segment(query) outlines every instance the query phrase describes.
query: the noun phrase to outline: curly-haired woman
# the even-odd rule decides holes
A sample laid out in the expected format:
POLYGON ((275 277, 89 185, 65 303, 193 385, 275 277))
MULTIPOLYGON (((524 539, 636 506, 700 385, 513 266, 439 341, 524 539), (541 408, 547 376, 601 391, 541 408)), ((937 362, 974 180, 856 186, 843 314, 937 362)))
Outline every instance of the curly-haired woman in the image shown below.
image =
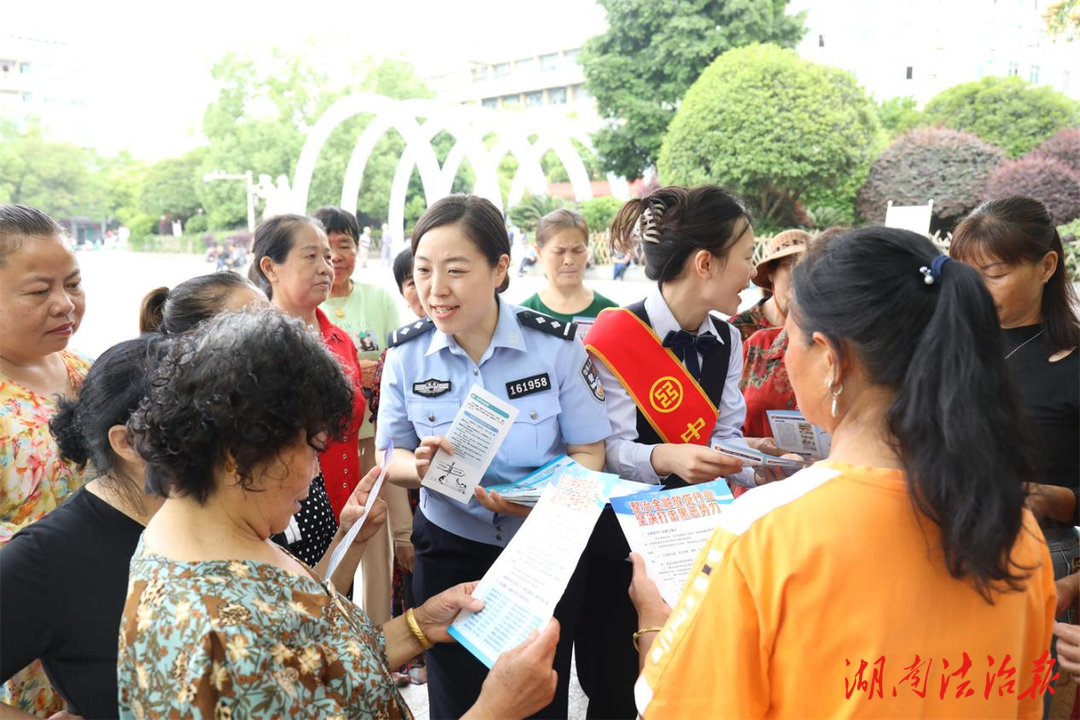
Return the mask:
MULTIPOLYGON (((317 336, 301 322, 272 310, 219 315, 187 334, 168 340, 164 355, 150 376, 150 390, 128 423, 138 452, 147 462, 146 487, 166 498, 144 533, 131 563, 129 590, 120 629, 118 676, 120 717, 410 717, 389 670, 437 642, 450 642, 446 628, 462 607, 477 611, 483 604, 469 595, 472 583, 453 587, 377 629, 362 611, 268 538, 283 529, 308 492, 318 451, 347 431, 353 407, 353 386, 317 336)), ((496 717, 523 717, 549 702, 556 684, 551 666, 558 634, 557 622, 503 657, 491 671, 473 713, 496 717)), ((361 541, 378 529, 374 523, 360 531, 361 541)))

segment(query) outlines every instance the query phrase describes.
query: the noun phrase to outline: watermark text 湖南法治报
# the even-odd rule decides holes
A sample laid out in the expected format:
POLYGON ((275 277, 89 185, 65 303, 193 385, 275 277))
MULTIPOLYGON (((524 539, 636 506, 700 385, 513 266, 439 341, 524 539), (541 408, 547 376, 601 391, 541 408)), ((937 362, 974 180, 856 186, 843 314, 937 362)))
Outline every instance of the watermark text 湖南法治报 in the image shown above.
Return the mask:
MULTIPOLYGON (((917 653, 911 664, 903 668, 905 673, 892 687, 892 696, 896 697, 898 692, 909 691, 925 699, 928 693, 943 699, 951 692, 958 698, 973 697, 979 691, 986 700, 996 691, 1000 696, 1017 693, 1018 673, 1010 655, 1006 654, 1000 659, 987 655, 987 670, 974 672, 968 677, 973 665, 968 653, 964 652, 960 663, 954 664, 944 658, 940 659, 939 672, 934 670, 935 658, 922 659, 917 653), (929 681, 934 674, 940 681, 935 685, 929 681)), ((862 659, 852 677, 845 677, 845 694, 849 700, 857 693, 867 693, 868 698, 884 698, 883 691, 885 680, 885 657, 881 656, 871 664, 862 659)), ((1033 662, 1029 686, 1020 692, 1020 699, 1042 695, 1048 690, 1052 695, 1055 691, 1049 684, 1059 676, 1054 667, 1055 661, 1047 651, 1033 662)), ((851 660, 845 660, 845 666, 852 666, 851 660)))

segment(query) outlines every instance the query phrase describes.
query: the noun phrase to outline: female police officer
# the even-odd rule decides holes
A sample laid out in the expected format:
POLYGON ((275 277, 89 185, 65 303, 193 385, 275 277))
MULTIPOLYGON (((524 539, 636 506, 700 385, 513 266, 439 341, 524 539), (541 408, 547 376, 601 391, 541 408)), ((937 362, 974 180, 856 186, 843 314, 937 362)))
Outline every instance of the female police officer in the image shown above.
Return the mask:
MULTIPOLYGON (((438 201, 422 215, 413 233, 414 278, 420 300, 428 316, 392 333, 382 379, 376 446, 384 449, 392 439, 395 449, 390 478, 399 484, 417 486, 438 447, 449 447, 443 438, 471 387, 477 385, 515 405, 520 413, 482 481, 483 486, 518 479, 565 452, 586 467, 599 471, 604 466, 604 440, 611 433, 601 386, 573 325, 510 305, 497 295, 508 287, 509 243, 502 214, 489 200, 457 194, 438 201)), ((524 521, 504 500, 481 491, 466 505, 424 488, 414 522, 413 541, 416 552, 413 586, 418 603, 458 583, 480 579, 524 521)), ((487 669, 460 646, 447 643, 426 652, 431 717, 460 717, 477 698, 487 669)), ((538 716, 566 717, 571 646, 580 603, 579 582, 573 579, 555 613, 563 628, 555 663, 559 685, 553 702, 538 716)))

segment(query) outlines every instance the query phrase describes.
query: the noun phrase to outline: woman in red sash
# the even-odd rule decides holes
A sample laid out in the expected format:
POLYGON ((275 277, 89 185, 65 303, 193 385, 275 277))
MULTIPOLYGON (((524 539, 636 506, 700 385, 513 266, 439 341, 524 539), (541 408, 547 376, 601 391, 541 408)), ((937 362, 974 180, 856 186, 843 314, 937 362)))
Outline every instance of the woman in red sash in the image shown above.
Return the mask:
MULTIPOLYGON (((646 276, 657 283, 644 299, 625 308, 604 310, 584 340, 605 390, 612 434, 605 444, 607 470, 629 480, 668 485, 705 482, 724 476, 743 486, 754 486, 754 473, 710 447, 717 441, 746 446, 741 434, 746 408, 739 386, 743 359, 740 331, 711 312, 734 315, 753 274, 754 235, 748 211, 738 199, 715 185, 695 188, 667 187, 625 205, 612 223, 612 241, 616 248, 629 249, 639 238, 644 252, 646 276)), ((633 692, 639 662, 630 638, 637 627, 637 616, 626 593, 631 579, 631 565, 625 561, 630 551, 610 507, 602 515, 586 551, 589 587, 576 647, 579 679, 589 699, 589 718, 635 718, 633 692)))

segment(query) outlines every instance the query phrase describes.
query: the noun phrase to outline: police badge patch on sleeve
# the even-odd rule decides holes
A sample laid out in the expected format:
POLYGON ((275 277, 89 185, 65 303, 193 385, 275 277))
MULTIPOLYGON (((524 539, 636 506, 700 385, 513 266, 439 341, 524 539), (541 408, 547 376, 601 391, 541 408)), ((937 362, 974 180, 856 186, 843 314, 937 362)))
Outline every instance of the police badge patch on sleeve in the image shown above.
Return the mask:
POLYGON ((587 358, 580 372, 595 399, 600 402, 604 402, 605 396, 603 388, 600 379, 590 358, 587 358))
POLYGON ((413 393, 419 395, 430 398, 439 396, 451 390, 451 382, 448 380, 439 380, 431 378, 422 382, 414 383, 412 387, 413 393))

